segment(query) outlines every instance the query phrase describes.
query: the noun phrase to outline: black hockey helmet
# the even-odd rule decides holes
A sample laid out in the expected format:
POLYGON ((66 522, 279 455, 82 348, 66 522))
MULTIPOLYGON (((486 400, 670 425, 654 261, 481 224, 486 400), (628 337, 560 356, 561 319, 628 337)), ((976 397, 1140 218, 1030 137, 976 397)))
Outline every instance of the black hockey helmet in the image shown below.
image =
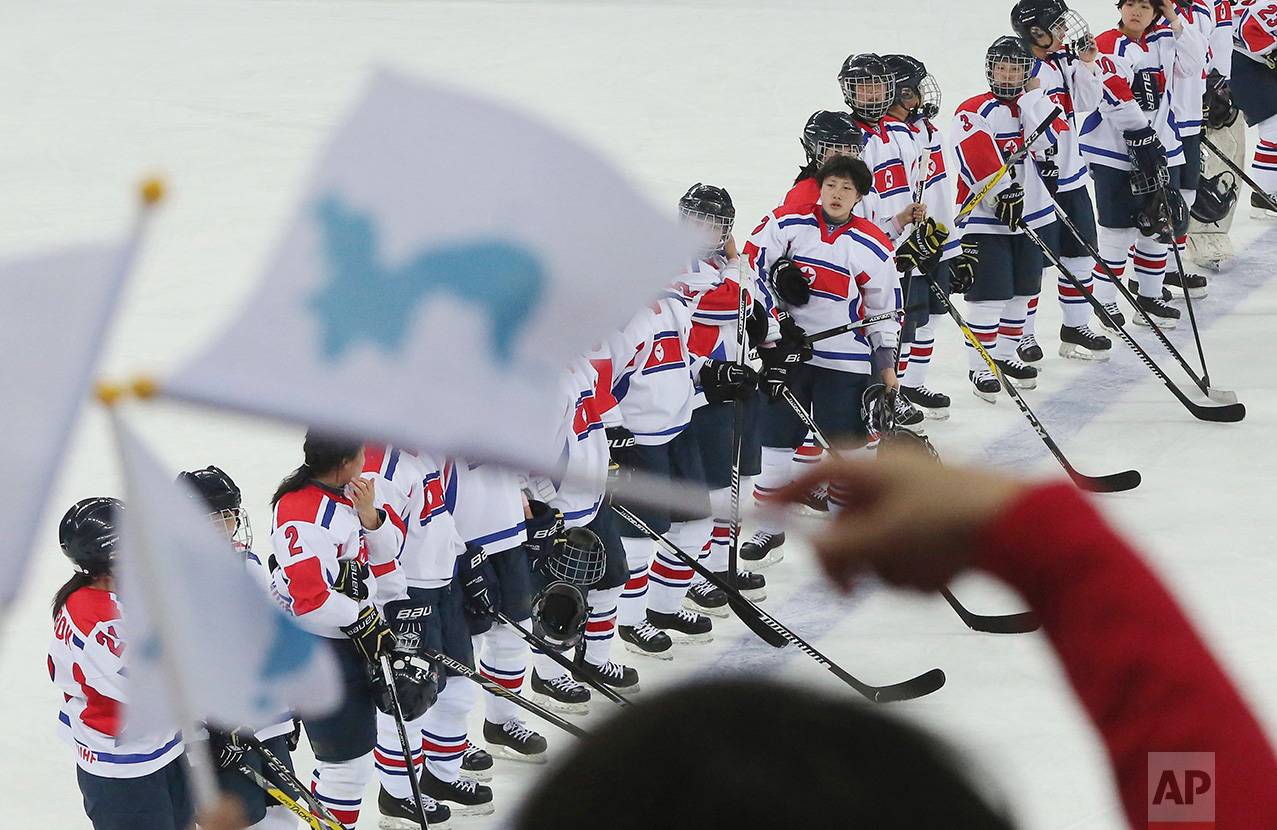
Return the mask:
POLYGON ((207 507, 211 518, 222 523, 233 517, 236 523, 232 536, 233 541, 246 548, 251 548, 252 534, 248 516, 242 505, 242 492, 230 476, 218 467, 211 465, 203 469, 179 473, 177 483, 188 485, 207 507))
POLYGON ((820 110, 812 114, 805 124, 800 141, 806 153, 809 163, 821 163, 827 155, 847 155, 859 158, 864 140, 863 132, 851 115, 845 112, 820 110))
POLYGON ((396 695, 392 696, 379 663, 367 663, 366 668, 370 684, 371 697, 377 709, 393 717, 401 715, 405 721, 411 721, 421 717, 436 701, 439 689, 441 673, 439 667, 420 655, 394 648, 388 656, 396 695), (395 706, 396 696, 399 704, 398 712, 395 706))
POLYGON ((577 647, 583 637, 588 617, 588 610, 581 588, 565 582, 553 582, 540 591, 533 600, 531 614, 534 634, 559 651, 568 651, 577 647))
POLYGON ((1200 178, 1195 201, 1190 210, 1191 217, 1204 224, 1215 224, 1225 219, 1238 200, 1236 179, 1230 171, 1223 171, 1213 176, 1200 178))
POLYGON ((110 573, 118 537, 118 522, 123 505, 118 499, 107 497, 94 497, 81 500, 71 507, 62 518, 59 528, 59 543, 64 553, 80 571, 91 577, 110 573))
POLYGON ((939 84, 921 61, 911 56, 900 54, 882 55, 882 60, 892 74, 895 82, 895 95, 892 103, 903 106, 914 115, 927 119, 935 118, 940 112, 941 94, 939 84), (903 90, 910 90, 916 100, 911 104, 905 103, 902 99, 903 90))
POLYGON ((888 112, 895 98, 895 84, 893 75, 879 55, 872 53, 864 53, 849 56, 845 61, 837 77, 847 105, 855 115, 870 123, 876 123, 888 112))
POLYGON ((900 425, 896 419, 895 396, 901 394, 896 390, 887 390, 883 384, 871 384, 862 395, 861 414, 872 441, 878 441, 878 452, 886 452, 907 445, 922 449, 939 462, 939 455, 926 436, 900 425))
POLYGON ((1020 39, 1010 36, 1001 36, 991 44, 986 53, 985 72, 990 89, 996 97, 1006 100, 1014 100, 1022 93, 1036 60, 1030 51, 1020 39))
POLYGON ((730 196, 726 190, 720 187, 698 183, 688 189, 678 202, 678 208, 680 216, 699 230, 708 229, 708 236, 705 244, 709 253, 713 253, 725 245, 733 227, 735 215, 735 209, 730 196))
POLYGON ((1030 47, 1048 48, 1057 35, 1064 39, 1064 27, 1061 23, 1062 19, 1069 10, 1064 0, 1019 0, 1011 9, 1010 20, 1012 28, 1023 42, 1030 47))

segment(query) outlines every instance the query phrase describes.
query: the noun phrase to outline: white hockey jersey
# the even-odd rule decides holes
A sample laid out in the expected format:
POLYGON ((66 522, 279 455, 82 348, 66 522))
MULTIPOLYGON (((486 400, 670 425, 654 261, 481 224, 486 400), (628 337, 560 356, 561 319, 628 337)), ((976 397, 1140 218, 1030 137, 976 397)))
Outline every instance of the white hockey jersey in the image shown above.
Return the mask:
MULTIPOLYGON (((956 204, 961 205, 988 183, 1010 156, 1023 145, 1027 136, 1043 122, 1055 107, 1043 87, 1021 94, 1015 103, 1003 101, 988 91, 965 101, 955 110, 952 131, 953 150, 958 174, 956 204)), ((1055 220, 1050 195, 1034 163, 1027 156, 1019 162, 967 216, 965 233, 1008 235, 1021 232, 1010 228, 996 216, 995 209, 998 195, 1018 182, 1024 190, 1024 221, 1032 228, 1040 228, 1055 220)), ((1044 153, 1055 146, 1059 136, 1069 130, 1068 123, 1058 116, 1029 148, 1031 152, 1044 153)))
POLYGON ((1228 0, 1213 0, 1215 27, 1210 37, 1210 55, 1207 68, 1208 73, 1213 70, 1217 71, 1226 79, 1231 77, 1234 25, 1232 3, 1228 0))
POLYGON ((1234 50, 1250 60, 1261 63, 1267 63, 1265 56, 1277 48, 1277 0, 1241 0, 1232 7, 1232 29, 1234 50))
MULTIPOLYGON (((760 283, 778 258, 786 257, 794 261, 807 274, 812 296, 806 305, 786 309, 793 315, 795 322, 810 334, 902 307, 900 284, 894 263, 894 248, 883 230, 860 216, 833 230, 828 228, 820 205, 780 207, 768 214, 752 232, 743 251, 752 272, 760 283)), ((811 364, 856 374, 872 374, 870 355, 874 348, 897 347, 900 324, 892 319, 817 342, 811 364)))
POLYGON ((1180 17, 1185 28, 1191 27, 1200 33, 1205 51, 1201 70, 1195 74, 1191 73, 1181 78, 1177 78, 1172 88, 1172 115, 1181 138, 1200 134, 1202 127, 1203 100, 1206 89, 1206 73, 1210 58, 1210 42, 1216 28, 1214 9, 1208 0, 1193 0, 1189 5, 1180 7, 1180 17))
POLYGON ((470 463, 463 460, 451 460, 445 465, 443 482, 445 495, 449 496, 448 507, 451 512, 457 531, 465 542, 481 546, 490 555, 521 545, 526 539, 525 500, 518 475, 506 469, 488 464, 470 463))
POLYGON ((926 178, 921 202, 927 207, 928 216, 950 231, 941 256, 942 261, 951 259, 961 254, 962 229, 956 227, 953 194, 945 156, 943 135, 929 119, 917 118, 908 122, 927 161, 926 178))
POLYGON ((1086 162, 1121 170, 1131 170, 1124 132, 1152 125, 1167 154, 1168 165, 1173 166, 1184 164, 1183 147, 1170 109, 1175 85, 1180 79, 1199 75, 1205 68, 1207 45, 1204 37, 1197 28, 1185 24, 1177 36, 1166 24, 1157 24, 1139 41, 1131 40, 1116 29, 1101 33, 1096 39, 1101 55, 1096 61, 1103 87, 1103 96, 1097 110, 1085 119, 1082 129, 1081 149, 1086 162), (1136 72, 1148 72, 1154 75, 1161 91, 1158 109, 1145 114, 1134 100, 1130 87, 1136 72))
POLYGON ((98 777, 122 779, 143 777, 159 770, 182 754, 184 747, 176 727, 151 734, 121 736, 127 691, 123 653, 126 641, 116 594, 87 586, 74 592, 55 618, 53 637, 49 646, 48 667, 51 679, 63 695, 57 732, 76 748, 78 767, 98 777))
POLYGON ((598 382, 597 372, 587 360, 581 358, 561 373, 557 392, 563 408, 563 417, 555 440, 561 451, 559 474, 544 481, 549 489, 548 504, 562 512, 566 527, 586 526, 596 516, 605 495, 610 455, 595 390, 598 382))
MULTIPOLYGON (((1059 190, 1065 192, 1084 187, 1089 180, 1089 172, 1080 150, 1079 113, 1091 112, 1098 107, 1103 93, 1102 83, 1092 68, 1072 54, 1063 51, 1049 54, 1035 63, 1031 74, 1041 82, 1041 88, 1054 103, 1062 109, 1063 118, 1070 128, 1058 136, 1054 152, 1049 159, 1059 167, 1059 190)), ((1047 154, 1034 153, 1039 160, 1047 159, 1047 154)))
POLYGON ((873 176, 873 195, 863 199, 856 213, 869 219, 886 233, 894 243, 911 224, 902 228, 895 225, 893 218, 913 202, 919 179, 926 172, 918 170, 922 151, 914 131, 906 124, 891 116, 886 116, 875 126, 856 119, 864 134, 861 160, 865 162, 873 176))
POLYGON ((398 513, 404 526, 404 543, 399 558, 399 566, 406 586, 418 588, 438 588, 449 584, 455 570, 455 561, 465 548, 449 510, 443 480, 443 463, 428 454, 412 452, 394 447, 376 447, 369 445, 366 449, 365 471, 377 471, 389 484, 387 498, 398 513))
POLYGON ((370 600, 357 601, 331 589, 341 561, 356 560, 368 563, 370 568, 379 568, 395 560, 403 544, 402 525, 397 516, 392 520, 388 510, 386 519, 376 531, 364 530, 352 502, 341 492, 311 482, 299 490, 285 494, 275 506, 271 542, 278 565, 271 580, 275 591, 304 628, 318 635, 336 639, 345 638, 340 628, 352 624, 364 607, 372 604, 377 592, 375 573, 369 577, 370 600))

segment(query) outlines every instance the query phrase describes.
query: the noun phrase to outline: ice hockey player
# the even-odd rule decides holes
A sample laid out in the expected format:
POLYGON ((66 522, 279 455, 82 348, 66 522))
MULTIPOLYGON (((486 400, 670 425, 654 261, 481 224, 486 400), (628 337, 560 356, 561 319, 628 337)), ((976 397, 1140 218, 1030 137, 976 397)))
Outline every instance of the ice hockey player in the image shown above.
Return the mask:
MULTIPOLYGON (((1095 61, 1104 90, 1098 109, 1083 121, 1081 148, 1096 183, 1099 252, 1113 273, 1121 278, 1125 271, 1129 252, 1141 237, 1153 238, 1137 247, 1135 262, 1140 308, 1161 327, 1173 327, 1181 313, 1162 300, 1167 248, 1187 226, 1187 212, 1170 170, 1183 166, 1184 152, 1171 114, 1171 101, 1179 79, 1201 74, 1205 69, 1206 43, 1198 28, 1186 26, 1175 10, 1174 0, 1120 0, 1120 26, 1096 37, 1101 56, 1095 61)), ((1116 302, 1117 290, 1099 264, 1093 271, 1093 295, 1105 305, 1108 321, 1121 326, 1126 321, 1116 302)))
MULTIPOLYGON (((1233 101, 1244 115, 1247 125, 1258 127, 1258 141, 1252 167, 1252 177, 1271 199, 1277 197, 1277 3, 1273 0, 1245 0, 1233 5, 1234 52, 1236 56, 1232 62, 1232 73, 1229 82, 1233 101)), ((1252 207, 1271 216, 1276 215, 1269 201, 1254 193, 1251 200, 1252 207)))
MULTIPOLYGON (((211 464, 206 468, 179 473, 177 482, 191 488, 203 507, 208 509, 210 522, 232 542, 233 550, 241 556, 251 577, 268 594, 270 582, 269 556, 266 564, 252 550, 252 534, 249 516, 243 506, 241 490, 226 472, 211 464)), ((236 770, 240 764, 246 765, 268 778, 273 776, 265 766, 262 757, 235 734, 209 728, 210 751, 219 768, 218 778, 221 789, 236 796, 242 804, 245 818, 254 830, 291 830, 296 827, 296 816, 236 770)), ((289 713, 281 712, 279 721, 254 733, 265 749, 292 771, 291 750, 296 747, 299 725, 289 713)))
POLYGON ((50 678, 64 697, 59 716, 59 735, 75 748, 78 783, 86 813, 95 830, 177 830, 193 824, 193 806, 182 756, 184 747, 177 727, 150 734, 121 735, 124 723, 122 706, 128 702, 128 685, 123 659, 125 644, 113 574, 121 502, 109 497, 81 499, 66 512, 59 525, 59 544, 77 571, 58 591, 53 603, 54 625, 48 660, 50 678))
POLYGON ((403 532, 377 504, 373 481, 359 477, 364 465, 364 448, 360 442, 328 437, 310 429, 304 443, 304 463, 281 482, 272 500, 274 511, 271 541, 276 564, 271 585, 301 626, 312 632, 332 639, 345 695, 340 708, 329 716, 302 720, 317 762, 311 791, 347 828, 356 826, 363 792, 373 775, 376 737, 376 699, 371 676, 382 655, 391 655, 395 640, 374 604, 378 581, 368 568, 394 562, 403 542, 403 532))
MULTIPOLYGON (((873 188, 873 178, 864 161, 839 155, 822 164, 817 175, 821 188, 821 204, 773 210, 750 235, 744 252, 755 278, 769 286, 767 301, 784 313, 784 322, 774 326, 761 352, 764 368, 762 384, 769 400, 761 416, 762 462, 754 497, 762 502, 792 479, 792 455, 808 431, 783 396, 790 390, 801 406, 808 409, 828 439, 865 443, 866 431, 860 415, 862 393, 876 375, 890 388, 896 388, 895 363, 899 324, 894 318, 820 341, 803 354, 804 335, 901 308, 901 293, 890 240, 875 224, 852 213, 862 194, 873 188), (782 325, 791 328, 789 335, 778 331, 782 325)), ((754 536, 742 546, 740 557, 746 561, 761 561, 785 542, 781 526, 763 520, 754 536)), ((835 507, 844 495, 830 492, 830 501, 835 507)))
MULTIPOLYGON (((1094 211, 1088 187, 1090 176, 1080 150, 1078 113, 1095 110, 1104 91, 1093 64, 1100 54, 1085 21, 1061 0, 1019 0, 1011 10, 1011 26, 1036 59, 1032 72, 1046 94, 1061 110, 1068 129, 1061 133, 1052 151, 1034 154, 1035 162, 1054 201, 1082 235, 1081 241, 1060 221, 1043 228, 1043 239, 1087 291, 1091 290, 1095 262, 1082 243, 1095 247, 1098 243, 1094 211)), ((1056 285, 1062 314, 1059 355, 1084 360, 1108 360, 1112 347, 1110 339, 1091 330, 1092 306, 1072 282, 1059 273, 1056 285)), ((1038 300, 1031 300, 1018 353, 1023 363, 1034 364, 1044 356, 1034 334, 1038 300)))
POLYGON ((864 141, 864 133, 849 113, 822 110, 813 113, 804 126, 800 141, 806 155, 806 162, 795 178, 794 184, 782 202, 783 207, 814 203, 819 200, 819 187, 814 176, 819 165, 834 155, 844 155, 859 157, 864 141))
MULTIPOLYGON (((970 212, 963 237, 963 248, 976 258, 972 284, 954 286, 965 294, 967 324, 1008 381, 1020 388, 1035 388, 1037 370, 1018 359, 1017 350, 1029 302, 1040 292, 1044 255, 1020 228, 1022 223, 1037 230, 1055 221, 1050 195, 1039 171, 1026 159, 1021 159, 970 212)), ((957 198, 961 204, 986 185, 1003 165, 1009 154, 1020 148, 1029 135, 1049 117, 1054 107, 1038 80, 1030 75, 1035 59, 1020 39, 1003 35, 986 50, 985 72, 990 91, 962 102, 955 111, 951 136, 959 174, 957 198)), ((969 376, 976 396, 993 403, 1002 389, 998 377, 968 341, 969 376)), ((1045 154, 1068 127, 1058 116, 1028 149, 1045 154)))

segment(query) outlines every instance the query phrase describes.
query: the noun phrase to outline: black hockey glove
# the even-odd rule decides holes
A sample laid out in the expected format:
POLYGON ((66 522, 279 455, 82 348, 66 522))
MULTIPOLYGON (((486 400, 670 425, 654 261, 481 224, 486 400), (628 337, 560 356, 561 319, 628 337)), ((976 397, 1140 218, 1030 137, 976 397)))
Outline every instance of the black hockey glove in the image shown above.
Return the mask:
POLYGON ((1158 110, 1163 92, 1159 79, 1160 72, 1152 69, 1144 69, 1135 71, 1130 86, 1133 98, 1143 112, 1154 112, 1158 110))
POLYGON ((374 607, 370 606, 362 610, 354 623, 341 627, 341 631, 353 641, 355 645, 368 662, 377 663, 381 654, 393 647, 395 642, 393 634, 383 621, 374 607))
MULTIPOLYGON (((440 671, 436 665, 422 657, 394 649, 389 655, 392 676, 401 714, 405 721, 411 721, 421 717, 436 700, 439 689, 440 671)), ((385 714, 396 716, 395 699, 391 694, 379 664, 367 666, 373 704, 385 714)))
POLYGON ((301 733, 301 722, 299 718, 293 717, 292 719, 293 727, 292 731, 286 736, 286 744, 290 752, 296 751, 300 741, 301 733))
POLYGON ((332 586, 333 590, 338 592, 357 601, 362 601, 368 598, 369 592, 367 581, 370 572, 367 564, 353 560, 344 560, 339 562, 339 567, 332 586))
POLYGON ((637 461, 635 448, 636 444, 634 435, 626 428, 622 426, 615 426, 605 428, 605 434, 607 439, 611 461, 620 467, 627 468, 633 468, 637 461))
POLYGON ((759 387, 769 401, 775 401, 781 398, 787 385, 789 368, 798 362, 792 349, 781 341, 770 348, 760 349, 760 357, 764 367, 759 379, 759 387))
POLYGON ((1022 221, 1024 206, 1024 191, 1019 183, 1013 183, 996 197, 995 215, 998 219, 1012 229, 1017 229, 1022 221))
POLYGON ((777 315, 780 337, 779 344, 782 344, 789 349, 791 353, 786 362, 790 365, 808 362, 813 356, 812 345, 808 342, 805 330, 795 322, 791 314, 785 311, 779 311, 777 315))
POLYGON ((1146 126, 1136 130, 1125 131, 1124 136, 1127 146, 1128 155, 1133 165, 1146 179, 1155 181, 1159 179, 1162 169, 1166 167, 1166 151, 1152 126, 1146 126))
POLYGON ((532 516, 526 520, 527 540, 524 544, 533 570, 537 570, 545 560, 549 558, 557 545, 563 543, 565 532, 564 518, 562 512, 540 501, 528 500, 528 506, 532 516))
POLYGON ((780 258, 773 265, 770 271, 770 280, 772 287, 779 299, 791 306, 804 306, 810 299, 811 291, 807 276, 797 264, 788 258, 780 258))
POLYGON ((964 294, 973 286, 975 279, 975 270, 978 259, 978 243, 963 241, 962 246, 962 253, 950 263, 950 288, 953 293, 964 294))
POLYGON ((1038 169, 1044 184, 1053 198, 1058 192, 1060 171, 1058 165, 1053 161, 1048 159, 1037 162, 1038 169))
POLYGON ((465 553, 458 558, 458 570, 463 596, 463 605, 466 615, 476 622, 492 620, 498 612, 500 607, 500 591, 496 573, 483 547, 467 542, 465 553))
POLYGON ((699 371, 699 381, 706 400, 711 403, 723 403, 744 398, 759 387, 759 375, 750 366, 722 360, 708 359, 699 371))
POLYGON ((949 235, 948 229, 936 223, 933 218, 929 217, 916 225, 912 232, 901 242, 896 251, 896 269, 903 274, 916 270, 926 273, 934 269, 938 262, 945 243, 949 235))
POLYGON ((769 316, 765 307, 762 302, 756 300, 746 320, 746 330, 747 342, 750 347, 756 349, 765 342, 769 328, 769 316))
POLYGON ((239 742, 237 729, 230 732, 226 732, 207 726, 209 752, 218 770, 229 770, 236 769, 242 764, 250 749, 247 744, 239 742))
POLYGON ((1217 69, 1212 69, 1207 79, 1207 90, 1203 99, 1203 121, 1209 129, 1218 130, 1232 126, 1238 116, 1239 111, 1232 101, 1228 80, 1222 76, 1217 69))

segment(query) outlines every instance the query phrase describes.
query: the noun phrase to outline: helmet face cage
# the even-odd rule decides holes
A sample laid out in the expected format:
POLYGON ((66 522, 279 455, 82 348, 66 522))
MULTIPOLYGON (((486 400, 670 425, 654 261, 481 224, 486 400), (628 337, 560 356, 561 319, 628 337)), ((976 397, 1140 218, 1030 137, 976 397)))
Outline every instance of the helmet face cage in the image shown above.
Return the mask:
POLYGON ((854 158, 859 158, 861 153, 861 145, 835 140, 820 140, 815 143, 814 147, 808 150, 809 160, 819 164, 835 156, 848 156, 854 158))
POLYGON ((1096 42, 1090 30, 1087 21, 1078 13, 1071 9, 1066 9, 1057 21, 1053 24, 1052 28, 1059 36, 1062 43, 1075 52, 1082 53, 1097 48, 1096 42))
POLYGON ((847 106, 858 116, 867 121, 876 122, 886 115, 895 100, 895 78, 888 74, 859 74, 840 78, 840 83, 847 106))
POLYGON ((691 208, 680 205, 679 214, 684 224, 688 226, 703 242, 703 251, 711 254, 721 249, 725 246, 734 224, 733 219, 705 211, 691 208))
POLYGON ((918 94, 921 102, 916 111, 919 117, 929 120, 936 118, 939 114, 942 97, 939 83, 932 74, 928 73, 921 81, 918 88, 918 94))
POLYGON ((588 616, 587 607, 581 590, 575 586, 562 582, 553 582, 536 595, 532 604, 532 621, 533 633, 558 652, 573 650, 582 640, 588 616))
POLYGON ((243 506, 209 512, 208 517, 210 522, 221 535, 228 538, 237 549, 244 550, 251 550, 253 538, 251 526, 247 512, 243 506))
POLYGON ((1033 66, 1034 59, 1026 55, 1012 55, 990 50, 986 57, 986 78, 993 94, 1000 99, 1015 99, 1023 92, 1033 66))
POLYGON ((602 542, 593 532, 583 528, 571 528, 546 562, 547 571, 556 579, 580 588, 588 588, 598 582, 603 576, 606 569, 606 553, 602 542))

